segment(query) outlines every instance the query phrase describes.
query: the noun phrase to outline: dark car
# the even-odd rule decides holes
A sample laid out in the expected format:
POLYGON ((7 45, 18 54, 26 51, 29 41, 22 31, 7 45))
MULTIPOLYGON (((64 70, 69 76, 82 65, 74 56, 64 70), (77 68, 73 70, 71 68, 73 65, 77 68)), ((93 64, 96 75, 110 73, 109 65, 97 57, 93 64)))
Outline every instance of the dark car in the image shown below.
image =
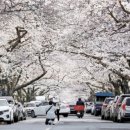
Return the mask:
POLYGON ((123 94, 121 95, 120 95, 114 107, 113 120, 113 122, 117 122, 118 120, 118 116, 120 111, 121 105, 124 99, 124 98, 129 97, 130 97, 130 94, 123 94))
POLYGON ((105 98, 105 99, 102 106, 101 111, 101 119, 104 119, 105 115, 105 112, 108 105, 110 101, 114 100, 114 98, 109 97, 105 98))
POLYGON ((102 103, 95 103, 93 107, 93 113, 96 117, 97 116, 101 114, 101 111, 102 103))

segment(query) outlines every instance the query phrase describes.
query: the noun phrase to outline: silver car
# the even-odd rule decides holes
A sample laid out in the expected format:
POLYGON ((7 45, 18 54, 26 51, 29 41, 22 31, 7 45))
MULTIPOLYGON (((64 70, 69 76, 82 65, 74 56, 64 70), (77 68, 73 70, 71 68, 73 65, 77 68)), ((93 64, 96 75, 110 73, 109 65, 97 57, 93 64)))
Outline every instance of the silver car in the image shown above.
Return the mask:
POLYGON ((126 119, 129 119, 130 121, 130 97, 128 97, 124 98, 124 99, 119 110, 117 118, 118 122, 122 122, 126 119))
POLYGON ((26 120, 27 114, 24 107, 23 106, 20 102, 17 102, 18 109, 19 113, 19 120, 26 120))
POLYGON ((113 102, 110 107, 110 120, 113 120, 114 111, 115 105, 119 97, 120 96, 116 96, 113 101, 113 102))
POLYGON ((18 113, 19 115, 18 111, 18 107, 15 101, 12 96, 1 96, 0 99, 6 99, 10 105, 10 106, 13 110, 14 122, 18 122, 19 121, 19 117, 18 113))

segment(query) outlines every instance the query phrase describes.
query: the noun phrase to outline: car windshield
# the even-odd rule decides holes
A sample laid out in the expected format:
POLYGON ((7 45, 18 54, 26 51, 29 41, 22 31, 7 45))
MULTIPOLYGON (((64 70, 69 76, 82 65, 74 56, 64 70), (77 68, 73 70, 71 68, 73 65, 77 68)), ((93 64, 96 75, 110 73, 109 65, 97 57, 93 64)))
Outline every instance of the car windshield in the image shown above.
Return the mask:
POLYGON ((26 104, 26 107, 35 107, 35 104, 33 103, 28 103, 30 104, 26 104))
POLYGON ((126 104, 128 106, 130 106, 130 99, 127 99, 126 104))
POLYGON ((98 106, 96 107, 101 106, 102 106, 102 104, 95 104, 95 106, 98 106))
POLYGON ((114 99, 110 98, 108 99, 106 99, 105 102, 107 104, 114 99))
POLYGON ((123 98, 130 97, 130 95, 125 95, 121 97, 118 103, 123 103, 121 102, 125 99, 123 98))
POLYGON ((8 102, 5 100, 0 100, 0 106, 9 106, 8 102))

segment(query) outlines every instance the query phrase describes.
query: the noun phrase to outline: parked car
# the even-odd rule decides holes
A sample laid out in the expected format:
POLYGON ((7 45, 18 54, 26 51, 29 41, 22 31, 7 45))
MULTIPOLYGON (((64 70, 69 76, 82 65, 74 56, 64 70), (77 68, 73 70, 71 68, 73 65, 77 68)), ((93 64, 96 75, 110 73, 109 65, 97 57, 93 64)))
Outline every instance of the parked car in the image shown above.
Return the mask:
POLYGON ((96 116, 100 115, 101 113, 101 111, 102 103, 100 103, 96 102, 96 104, 95 102, 92 108, 91 112, 92 116, 94 114, 96 116))
POLYGON ((108 105, 110 101, 114 100, 114 98, 108 97, 106 97, 101 108, 101 119, 104 119, 105 117, 105 112, 108 105))
POLYGON ((46 114, 46 107, 50 104, 47 102, 36 101, 32 101, 30 102, 26 105, 25 109, 29 117, 30 115, 32 118, 36 118, 38 116, 45 116, 46 114))
POLYGON ((113 100, 111 100, 108 104, 105 110, 104 117, 104 119, 110 119, 110 110, 112 103, 113 105, 113 100))
POLYGON ((13 123, 14 119, 13 114, 13 110, 10 106, 10 105, 7 101, 6 99, 0 99, 0 121, 5 122, 7 122, 9 124, 13 123))
POLYGON ((19 115, 19 120, 26 120, 27 114, 23 106, 19 101, 17 104, 18 105, 19 115))
POLYGON ((29 102, 25 104, 24 103, 24 107, 27 114, 27 116, 31 116, 32 109, 33 110, 36 106, 36 104, 32 102, 33 103, 29 102))
POLYGON ((119 109, 117 119, 119 122, 123 122, 125 119, 129 119, 130 121, 130 97, 126 97, 126 99, 125 97, 121 104, 121 107, 119 109))
POLYGON ((92 102, 86 102, 86 113, 91 113, 91 111, 93 104, 92 102))
POLYGON ((114 119, 113 118, 114 112, 114 108, 117 101, 119 97, 120 96, 116 96, 113 101, 110 107, 110 120, 114 119))
POLYGON ((65 103, 61 103, 60 106, 60 112, 59 110, 60 115, 63 115, 64 117, 68 117, 68 116, 70 113, 70 109, 69 105, 65 103))
POLYGON ((10 108, 11 106, 13 110, 14 122, 18 122, 19 120, 19 116, 18 107, 15 101, 12 96, 1 96, 0 99, 6 99, 10 105, 10 108))
POLYGON ((91 110, 91 115, 94 115, 95 104, 93 102, 91 110))
POLYGON ((74 107, 76 104, 76 102, 70 102, 69 104, 70 110, 70 114, 76 114, 77 113, 74 108, 74 107))
MULTIPOLYGON (((124 99, 124 98, 129 97, 130 97, 130 94, 123 94, 121 95, 120 95, 114 107, 113 120, 113 122, 117 122, 120 114, 121 105, 124 99)), ((120 119, 119 118, 119 120, 120 120, 120 119)))

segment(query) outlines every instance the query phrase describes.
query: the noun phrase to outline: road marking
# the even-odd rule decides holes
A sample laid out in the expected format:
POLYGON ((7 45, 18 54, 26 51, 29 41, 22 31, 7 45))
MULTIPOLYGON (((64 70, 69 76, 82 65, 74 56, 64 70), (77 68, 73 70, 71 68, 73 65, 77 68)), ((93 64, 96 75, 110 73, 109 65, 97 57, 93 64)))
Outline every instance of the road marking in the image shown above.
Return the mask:
POLYGON ((46 128, 45 130, 51 130, 51 126, 50 128, 46 128))

